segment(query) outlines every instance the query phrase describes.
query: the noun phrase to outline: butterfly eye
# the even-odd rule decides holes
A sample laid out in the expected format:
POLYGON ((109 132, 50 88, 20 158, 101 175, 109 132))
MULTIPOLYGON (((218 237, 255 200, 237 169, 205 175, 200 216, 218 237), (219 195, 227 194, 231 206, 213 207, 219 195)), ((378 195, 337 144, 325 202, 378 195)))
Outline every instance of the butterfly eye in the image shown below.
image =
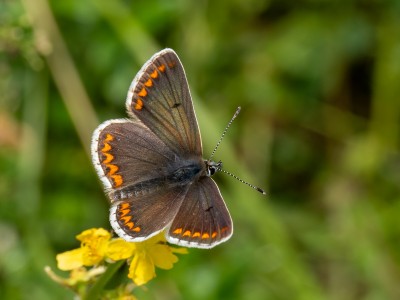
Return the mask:
POLYGON ((221 161, 217 162, 209 161, 205 161, 206 165, 206 175, 209 177, 213 175, 217 172, 222 170, 222 163, 221 161))

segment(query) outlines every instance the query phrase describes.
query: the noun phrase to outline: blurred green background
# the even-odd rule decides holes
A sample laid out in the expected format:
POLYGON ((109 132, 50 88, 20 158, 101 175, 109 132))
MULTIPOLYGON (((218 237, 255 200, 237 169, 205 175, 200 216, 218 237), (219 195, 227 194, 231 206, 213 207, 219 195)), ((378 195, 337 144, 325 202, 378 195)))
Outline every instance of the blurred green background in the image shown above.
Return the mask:
POLYGON ((399 154, 400 102, 400 1, 361 0, 357 1, 311 0, 153 1, 92 0, 88 1, 2 0, 0 7, 0 299, 72 299, 72 293, 52 282, 42 270, 48 264, 55 271, 55 254, 78 247, 75 235, 88 228, 97 227, 108 228, 108 203, 89 157, 90 139, 93 129, 103 120, 126 117, 124 101, 130 82, 145 61, 165 46, 175 49, 185 67, 202 133, 205 158, 209 155, 237 106, 242 106, 242 112, 229 131, 215 157, 222 160, 226 169, 268 191, 265 197, 226 175, 218 174, 216 179, 233 218, 235 231, 231 240, 211 250, 192 249, 169 271, 157 270, 157 277, 147 285, 147 289, 134 289, 139 299, 400 299, 400 158, 399 154))

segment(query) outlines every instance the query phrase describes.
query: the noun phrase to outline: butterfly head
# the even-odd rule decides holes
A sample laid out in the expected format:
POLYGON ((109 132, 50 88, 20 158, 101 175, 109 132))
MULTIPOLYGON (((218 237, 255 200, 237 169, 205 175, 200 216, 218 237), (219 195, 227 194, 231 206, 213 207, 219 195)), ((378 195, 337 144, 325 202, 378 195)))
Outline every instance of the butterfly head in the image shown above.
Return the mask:
POLYGON ((213 175, 217 172, 222 170, 222 161, 216 162, 209 160, 205 160, 206 170, 206 175, 209 177, 213 175))

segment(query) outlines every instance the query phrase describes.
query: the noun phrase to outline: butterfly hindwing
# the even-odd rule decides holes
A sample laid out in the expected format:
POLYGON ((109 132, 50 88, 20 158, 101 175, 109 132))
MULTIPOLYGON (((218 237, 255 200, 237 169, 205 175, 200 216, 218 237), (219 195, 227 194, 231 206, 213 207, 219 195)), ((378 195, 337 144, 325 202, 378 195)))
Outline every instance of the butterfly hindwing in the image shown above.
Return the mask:
POLYGON ((171 189, 162 188, 157 190, 156 194, 152 193, 141 193, 116 201, 112 206, 110 212, 110 222, 113 228, 118 235, 128 241, 136 242, 144 240, 158 233, 170 224, 177 212, 181 204, 187 189, 181 187, 169 188, 171 189))
POLYGON ((189 247, 206 248, 210 248, 230 238, 233 230, 232 221, 230 215, 217 186, 211 178, 207 177, 203 177, 191 185, 182 203, 180 208, 171 225, 167 234, 167 240, 172 243, 189 247))

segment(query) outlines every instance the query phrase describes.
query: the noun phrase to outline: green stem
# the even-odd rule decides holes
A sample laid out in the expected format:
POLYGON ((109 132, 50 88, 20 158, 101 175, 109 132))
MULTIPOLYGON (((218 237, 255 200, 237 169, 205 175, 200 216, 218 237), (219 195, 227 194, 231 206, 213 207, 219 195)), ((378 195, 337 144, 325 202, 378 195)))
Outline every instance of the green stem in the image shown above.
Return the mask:
POLYGON ((102 291, 103 291, 104 287, 117 271, 125 262, 126 264, 126 260, 120 260, 122 261, 117 261, 117 262, 108 266, 106 271, 89 290, 86 295, 82 296, 82 300, 97 300, 100 298, 99 296, 102 291))

